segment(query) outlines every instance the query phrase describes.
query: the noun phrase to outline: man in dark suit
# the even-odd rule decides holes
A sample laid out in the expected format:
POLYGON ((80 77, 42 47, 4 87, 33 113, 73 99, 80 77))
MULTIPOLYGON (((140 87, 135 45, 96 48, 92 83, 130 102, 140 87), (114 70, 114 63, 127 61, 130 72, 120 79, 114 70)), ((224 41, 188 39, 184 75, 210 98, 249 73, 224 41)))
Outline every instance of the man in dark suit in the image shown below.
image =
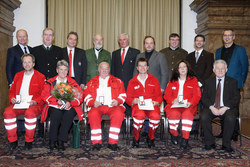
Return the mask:
POLYGON ((211 53, 203 49, 203 48, 205 44, 205 37, 202 35, 196 35, 194 41, 195 47, 195 51, 190 53, 186 58, 186 59, 189 63, 190 64, 193 71, 194 71, 199 82, 199 87, 200 85, 201 87, 205 80, 209 78, 213 72, 213 67, 214 57, 213 53, 211 53))
POLYGON ((211 121, 216 117, 219 117, 224 120, 224 130, 222 142, 222 149, 230 153, 234 151, 231 147, 231 138, 233 134, 235 124, 237 116, 238 106, 240 99, 240 93, 237 84, 237 80, 236 80, 225 75, 227 71, 227 65, 225 61, 220 59, 215 61, 213 67, 213 71, 216 76, 209 79, 204 82, 203 88, 202 99, 203 109, 201 113, 201 121, 204 134, 205 150, 211 150, 212 148, 216 148, 215 141, 214 136, 213 138, 211 121))
POLYGON ((26 31, 26 30, 21 29, 16 32, 16 36, 18 44, 8 49, 7 54, 6 69, 6 73, 9 86, 10 86, 13 80, 16 73, 21 71, 25 69, 23 67, 22 65, 21 56, 25 53, 32 53, 32 49, 31 47, 27 45, 28 39, 28 35, 26 31))
POLYGON ((121 48, 117 50, 112 53, 111 72, 111 74, 120 79, 124 82, 125 89, 127 89, 128 83, 133 76, 133 71, 135 67, 136 57, 140 52, 139 50, 129 47, 129 36, 126 34, 121 34, 119 37, 118 41, 121 48))
MULTIPOLYGON (((147 59, 149 63, 149 68, 148 73, 152 75, 157 78, 160 84, 161 88, 161 92, 163 93, 167 85, 168 79, 169 79, 168 74, 168 64, 166 58, 164 54, 156 51, 154 50, 155 46, 155 41, 153 37, 151 36, 146 36, 144 39, 144 46, 146 51, 145 52, 138 55, 137 54, 137 60, 141 57, 143 57, 147 59)), ((136 68, 134 68, 134 71, 133 76, 135 76, 138 72, 136 68)))
POLYGON ((75 79, 78 84, 80 85, 81 89, 84 89, 84 87, 86 83, 86 78, 87 62, 86 58, 85 51, 81 49, 76 47, 76 46, 78 39, 78 34, 75 32, 70 32, 67 36, 67 47, 63 48, 63 54, 64 58, 69 64, 69 76, 70 76, 75 79))
MULTIPOLYGON (((243 90, 245 80, 246 80, 247 75, 249 66, 247 53, 246 52, 245 48, 241 46, 234 43, 235 38, 235 34, 234 30, 230 29, 225 29, 223 32, 223 37, 224 46, 216 50, 216 60, 221 59, 225 60, 228 65, 228 70, 226 74, 226 75, 235 79, 238 81, 238 88, 242 90, 243 90)), ((237 121, 232 138, 235 141, 239 140, 238 139, 239 122, 237 121)), ((221 133, 218 137, 219 137, 223 136, 222 135, 221 133)))
POLYGON ((35 69, 43 74, 46 78, 47 79, 51 78, 57 75, 56 69, 58 61, 63 59, 62 49, 60 47, 53 45, 52 44, 52 43, 54 39, 54 30, 50 28, 46 28, 43 30, 43 34, 42 36, 43 40, 43 44, 38 46, 34 47, 33 52, 34 55, 36 60, 35 65, 35 69))

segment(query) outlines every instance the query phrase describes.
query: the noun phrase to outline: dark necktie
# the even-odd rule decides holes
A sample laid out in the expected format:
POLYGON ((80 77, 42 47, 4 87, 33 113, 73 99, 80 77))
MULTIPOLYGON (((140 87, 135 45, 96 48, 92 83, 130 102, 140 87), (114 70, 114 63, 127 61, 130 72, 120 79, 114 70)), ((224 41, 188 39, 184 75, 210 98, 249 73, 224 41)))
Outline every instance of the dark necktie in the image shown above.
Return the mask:
POLYGON ((218 79, 219 82, 218 83, 216 91, 215 103, 214 107, 218 109, 220 108, 220 104, 221 90, 221 79, 218 79))
POLYGON ((47 51, 51 50, 49 49, 51 48, 47 47, 47 51))
POLYGON ((121 56, 122 65, 124 61, 125 52, 125 49, 124 48, 121 56))
POLYGON ((71 77, 72 71, 72 50, 70 50, 69 57, 69 77, 71 77))
POLYGON ((27 49, 28 48, 24 47, 24 53, 27 54, 27 49))

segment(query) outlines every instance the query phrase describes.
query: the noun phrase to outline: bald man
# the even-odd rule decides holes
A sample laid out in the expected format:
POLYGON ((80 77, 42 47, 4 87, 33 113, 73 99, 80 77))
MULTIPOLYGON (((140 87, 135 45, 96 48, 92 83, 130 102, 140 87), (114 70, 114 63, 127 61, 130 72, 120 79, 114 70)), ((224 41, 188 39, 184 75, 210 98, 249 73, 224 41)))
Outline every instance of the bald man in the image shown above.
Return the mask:
POLYGON ((109 63, 110 66, 111 62, 111 56, 110 52, 104 49, 103 48, 103 39, 102 35, 98 34, 96 34, 93 38, 93 40, 94 48, 93 48, 86 50, 87 66, 87 82, 93 78, 94 77, 98 75, 98 67, 101 62, 105 62, 109 63))
POLYGON ((102 115, 108 115, 110 119, 109 141, 108 148, 114 151, 119 151, 118 142, 118 138, 120 130, 121 125, 125 115, 125 108, 123 105, 126 99, 126 95, 124 85, 122 81, 114 76, 110 75, 110 67, 107 62, 103 62, 99 64, 98 69, 99 75, 90 80, 87 84, 85 88, 84 95, 85 99, 84 100, 88 107, 88 117, 90 125, 91 130, 91 134, 92 150, 95 151, 99 151, 102 146, 102 131, 101 127, 102 115))

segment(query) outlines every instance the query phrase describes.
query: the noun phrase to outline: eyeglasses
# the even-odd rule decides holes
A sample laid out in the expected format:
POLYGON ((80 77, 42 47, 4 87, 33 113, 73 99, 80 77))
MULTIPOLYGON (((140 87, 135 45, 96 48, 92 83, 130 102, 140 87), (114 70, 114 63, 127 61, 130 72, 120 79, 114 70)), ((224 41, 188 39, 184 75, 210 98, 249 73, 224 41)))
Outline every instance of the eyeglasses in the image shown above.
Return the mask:
POLYGON ((225 34, 222 36, 226 37, 230 36, 230 37, 235 35, 231 34, 225 34))

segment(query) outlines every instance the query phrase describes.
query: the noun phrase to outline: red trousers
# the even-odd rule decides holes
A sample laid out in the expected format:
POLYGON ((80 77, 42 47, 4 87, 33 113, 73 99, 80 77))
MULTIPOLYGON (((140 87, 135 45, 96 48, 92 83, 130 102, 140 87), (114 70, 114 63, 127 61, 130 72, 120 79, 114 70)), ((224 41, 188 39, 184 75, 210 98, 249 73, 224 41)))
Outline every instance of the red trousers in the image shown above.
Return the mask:
POLYGON ((101 144, 102 144, 101 127, 102 115, 108 115, 110 119, 109 142, 109 144, 117 144, 118 142, 118 136, 120 132, 120 128, 124 119, 125 113, 124 115, 125 109, 125 108, 121 106, 109 107, 106 105, 104 105, 97 108, 92 107, 88 113, 88 117, 91 129, 91 141, 93 145, 98 143, 101 144))
POLYGON ((166 112, 168 120, 169 120, 169 124, 170 132, 173 136, 178 136, 178 132, 177 130, 179 123, 181 117, 182 120, 182 138, 187 139, 189 139, 190 131, 191 131, 194 117, 193 112, 189 109, 191 108, 168 108, 169 111, 166 112))
POLYGON ((42 106, 40 105, 31 106, 27 109, 13 109, 14 104, 11 105, 5 108, 4 117, 4 122, 7 133, 7 135, 9 142, 13 142, 17 141, 17 136, 16 132, 17 130, 16 117, 20 115, 24 115, 25 123, 25 132, 26 130, 25 137, 25 142, 33 142, 34 138, 35 129, 36 125, 37 117, 41 112, 42 110, 42 106))
POLYGON ((138 107, 138 105, 134 105, 132 109, 132 113, 134 124, 133 122, 134 130, 134 136, 136 140, 139 140, 140 132, 141 129, 144 122, 146 115, 149 119, 149 130, 148 135, 151 140, 155 139, 154 138, 154 134, 159 124, 160 120, 160 108, 158 106, 154 106, 155 110, 140 110, 138 107))

